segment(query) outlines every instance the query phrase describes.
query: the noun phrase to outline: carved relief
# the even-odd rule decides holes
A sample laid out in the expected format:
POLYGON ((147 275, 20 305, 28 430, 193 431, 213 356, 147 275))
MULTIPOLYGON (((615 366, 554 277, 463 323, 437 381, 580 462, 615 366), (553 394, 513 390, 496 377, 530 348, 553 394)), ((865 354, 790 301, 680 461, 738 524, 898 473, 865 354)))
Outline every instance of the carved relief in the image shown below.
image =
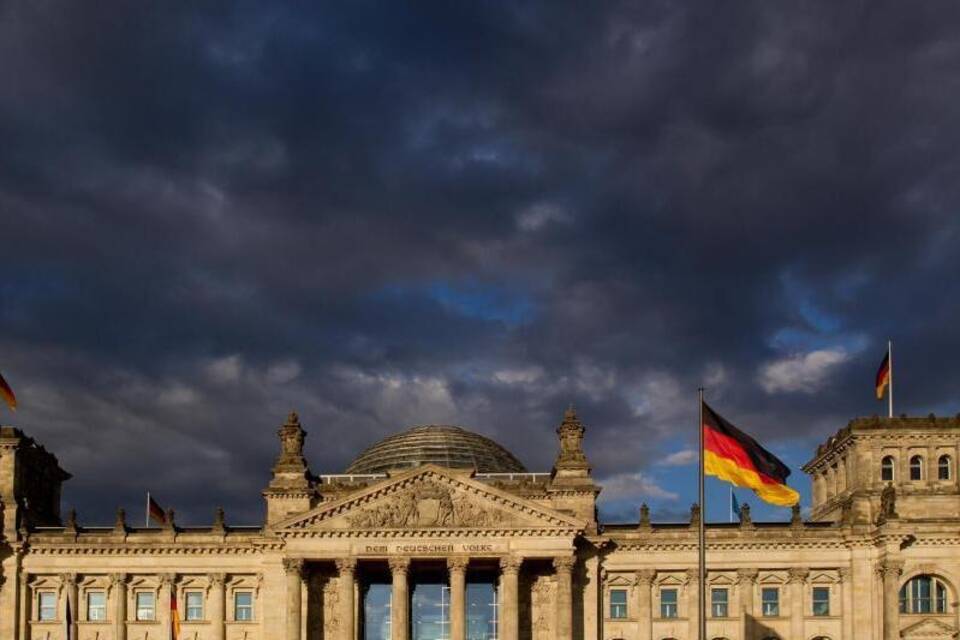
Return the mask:
POLYGON ((467 496, 455 493, 451 488, 434 483, 424 483, 406 489, 380 502, 374 507, 368 508, 347 517, 350 526, 356 528, 413 528, 436 527, 496 527, 510 526, 515 519, 509 513, 472 502, 467 496))
POLYGON ((554 638, 553 631, 555 616, 554 612, 555 594, 555 582, 550 576, 538 576, 532 580, 531 589, 531 617, 532 629, 531 636, 532 640, 550 640, 554 638))
POLYGON ((333 577, 325 581, 322 588, 323 608, 323 638, 336 638, 339 627, 338 611, 339 603, 339 578, 333 577))

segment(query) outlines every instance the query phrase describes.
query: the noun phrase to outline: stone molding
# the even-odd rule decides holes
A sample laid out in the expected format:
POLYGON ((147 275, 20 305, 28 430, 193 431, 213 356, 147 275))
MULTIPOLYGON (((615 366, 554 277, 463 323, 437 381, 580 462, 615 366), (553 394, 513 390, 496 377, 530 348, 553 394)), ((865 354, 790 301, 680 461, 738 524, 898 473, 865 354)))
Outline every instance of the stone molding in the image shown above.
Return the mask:
POLYGON ((392 574, 402 573, 406 574, 409 570, 411 559, 410 557, 390 557, 388 560, 388 565, 392 574))
POLYGON ((450 572, 465 572, 469 564, 470 560, 468 557, 462 556, 447 557, 446 563, 447 567, 450 572))
POLYGON ((338 571, 341 575, 348 574, 352 574, 356 571, 357 565, 357 558, 341 558, 334 561, 338 571))
POLYGON ((304 571, 305 563, 303 558, 298 558, 284 557, 282 563, 285 573, 289 575, 294 574, 301 578, 304 576, 304 571))
POLYGON ((513 573, 515 574, 519 572, 522 566, 523 560, 521 557, 511 556, 504 556, 499 561, 499 565, 502 573, 513 573))

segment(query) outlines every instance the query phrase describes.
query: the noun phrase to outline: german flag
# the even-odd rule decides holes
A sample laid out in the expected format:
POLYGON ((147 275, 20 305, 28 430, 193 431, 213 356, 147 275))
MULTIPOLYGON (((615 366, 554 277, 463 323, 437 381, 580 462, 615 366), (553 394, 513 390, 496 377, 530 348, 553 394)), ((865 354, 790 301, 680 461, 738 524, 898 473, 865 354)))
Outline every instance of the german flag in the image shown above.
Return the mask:
POLYGON ((704 447, 703 456, 704 472, 740 487, 752 489, 762 500, 780 506, 791 506, 799 502, 799 493, 785 484, 790 471, 782 461, 761 446, 752 438, 738 429, 703 402, 703 435, 704 447))
POLYGON ((167 516, 163 509, 152 496, 148 492, 147 497, 147 505, 149 518, 162 525, 167 524, 167 516))
POLYGON ((881 363, 876 375, 875 386, 877 400, 882 400, 890 381, 891 372, 890 361, 890 352, 888 351, 881 363))
POLYGON ((13 391, 0 373, 0 398, 2 398, 11 411, 15 411, 17 406, 17 401, 13 391))
POLYGON ((173 640, 179 640, 181 631, 181 627, 175 587, 171 586, 170 593, 170 609, 171 629, 173 637, 173 640))

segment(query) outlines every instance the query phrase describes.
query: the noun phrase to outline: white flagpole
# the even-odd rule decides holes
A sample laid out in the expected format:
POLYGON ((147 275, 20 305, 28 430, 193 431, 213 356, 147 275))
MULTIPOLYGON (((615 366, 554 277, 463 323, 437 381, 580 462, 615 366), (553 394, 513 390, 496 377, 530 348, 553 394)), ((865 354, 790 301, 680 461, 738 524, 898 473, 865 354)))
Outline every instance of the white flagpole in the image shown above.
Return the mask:
POLYGON ((699 438, 699 472, 698 485, 700 515, 699 519, 698 538, 699 600, 699 640, 706 640, 706 597, 705 588, 706 584, 705 555, 705 524, 706 512, 704 496, 705 492, 704 472, 705 468, 703 417, 703 388, 699 387, 699 422, 698 426, 699 438))
POLYGON ((889 383, 888 406, 889 418, 894 418, 893 399, 893 395, 894 391, 893 386, 893 366, 892 345, 892 341, 888 340, 888 351, 889 383))

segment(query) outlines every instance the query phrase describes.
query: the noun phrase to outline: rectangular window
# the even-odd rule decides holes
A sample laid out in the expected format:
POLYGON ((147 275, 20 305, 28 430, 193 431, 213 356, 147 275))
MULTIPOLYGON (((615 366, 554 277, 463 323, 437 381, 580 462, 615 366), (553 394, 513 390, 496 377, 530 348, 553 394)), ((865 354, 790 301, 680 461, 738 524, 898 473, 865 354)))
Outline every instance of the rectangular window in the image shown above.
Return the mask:
POLYGON ((246 591, 239 591, 234 593, 234 621, 253 621, 253 596, 252 592, 246 591))
POLYGON ((55 592, 40 592, 38 595, 38 619, 41 621, 51 621, 56 620, 57 614, 57 597, 55 592))
POLYGON ((185 594, 186 621, 196 621, 203 620, 203 592, 197 591, 187 591, 185 594))
POLYGON ((813 609, 813 616, 830 616, 830 604, 829 600, 830 590, 828 587, 814 587, 812 591, 813 609))
POLYGON ((716 588, 711 590, 711 602, 712 616, 714 617, 723 618, 728 617, 728 590, 724 588, 716 588))
POLYGON ((762 615, 768 617, 774 617, 779 616, 779 589, 775 588, 763 588, 761 593, 762 605, 762 615))
POLYGON ((623 619, 627 618, 627 591, 622 589, 614 589, 610 591, 610 619, 623 619))
POLYGON ((151 621, 155 620, 155 596, 153 592, 143 591, 135 593, 136 611, 136 620, 141 621, 151 621))
POLYGON ((86 593, 87 621, 102 621, 106 620, 106 597, 104 592, 100 591, 92 591, 86 593))
POLYGON ((665 588, 660 591, 661 601, 661 618, 675 618, 678 616, 677 601, 677 590, 672 588, 665 588))

